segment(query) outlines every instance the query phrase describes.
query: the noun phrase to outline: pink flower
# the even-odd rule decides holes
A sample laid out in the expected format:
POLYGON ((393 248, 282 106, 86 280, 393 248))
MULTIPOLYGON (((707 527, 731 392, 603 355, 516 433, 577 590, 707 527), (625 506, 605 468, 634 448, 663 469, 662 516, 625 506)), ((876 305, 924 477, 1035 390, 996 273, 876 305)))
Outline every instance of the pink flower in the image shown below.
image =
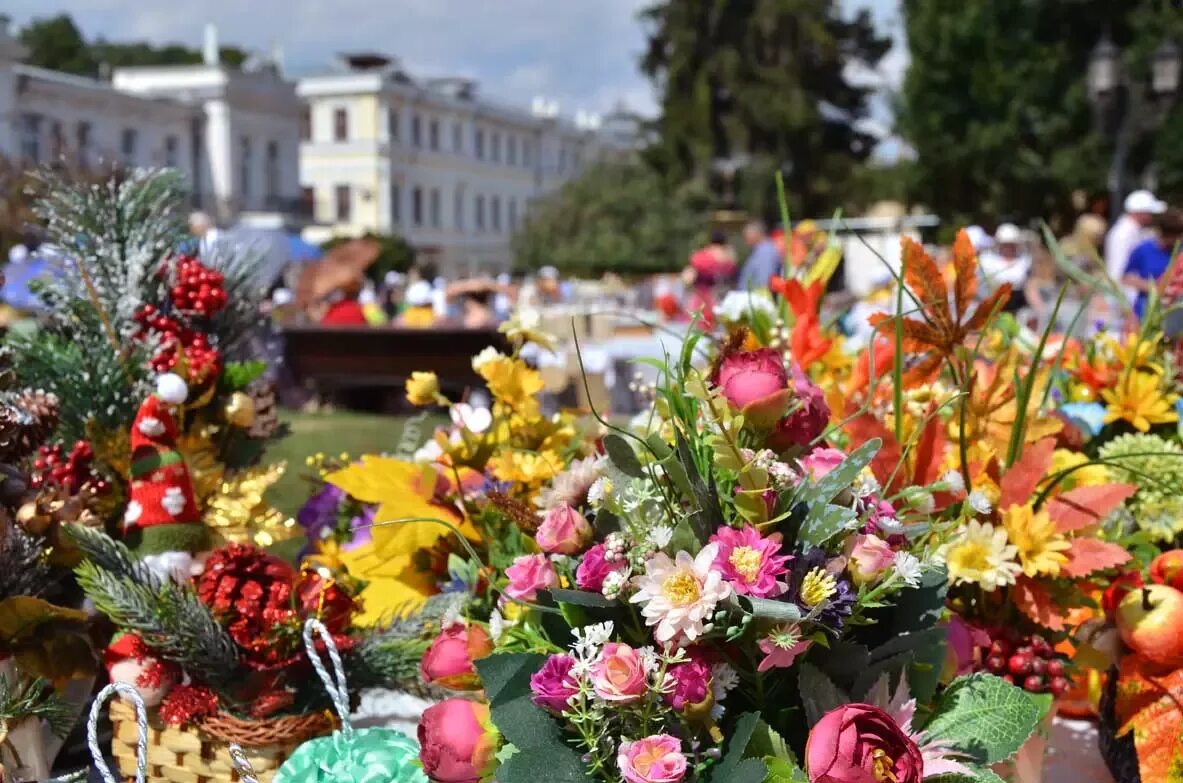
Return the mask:
POLYGON ((425 682, 457 690, 477 690, 482 687, 472 662, 492 653, 493 644, 486 630, 478 625, 469 626, 456 622, 446 628, 434 639, 422 658, 420 667, 421 675, 425 682))
POLYGON ((674 687, 664 694, 664 701, 676 710, 680 711, 705 703, 712 694, 712 668, 701 654, 692 654, 689 661, 669 667, 667 674, 674 687))
POLYGON ((542 668, 530 677, 530 687, 533 694, 532 701, 539 706, 557 713, 566 711, 570 697, 579 692, 570 675, 574 661, 569 655, 550 655, 542 668))
POLYGON ((728 401, 737 408, 743 408, 788 388, 788 375, 781 357, 776 350, 766 348, 754 351, 738 351, 724 356, 712 380, 714 385, 721 389, 728 401))
POLYGON ((660 551, 646 561, 644 574, 634 578, 635 591, 629 602, 645 604, 641 610, 648 626, 655 626, 654 639, 663 644, 672 643, 676 640, 692 642, 703 634, 706 622, 713 615, 716 605, 731 594, 731 586, 714 567, 718 552, 719 544, 709 543, 694 557, 684 551, 678 551, 674 560, 660 551))
POLYGON ((837 449, 820 447, 814 449, 801 460, 803 472, 814 482, 819 480, 841 464, 845 459, 845 454, 837 449))
POLYGON ((543 554, 534 554, 518 556, 511 566, 506 569, 506 576, 510 580, 504 591, 509 597, 523 601, 533 601, 537 596, 537 590, 550 588, 557 585, 557 576, 547 556, 543 554))
POLYGON ((624 560, 607 561, 605 557, 605 548, 603 544, 596 544, 585 552, 575 574, 576 584, 582 590, 597 592, 602 590, 604 581, 608 574, 622 570, 627 566, 624 560))
POLYGON ((648 737, 632 742, 623 742, 620 747, 617 762, 626 783, 677 783, 684 779, 687 769, 687 760, 681 751, 680 740, 670 735, 661 734, 648 737))
POLYGON ((593 691, 605 701, 627 704, 639 700, 647 690, 647 675, 639 652, 625 644, 610 642, 605 645, 600 658, 593 667, 591 675, 593 691))
POLYGON ((845 550, 848 560, 848 570, 852 580, 857 585, 863 585, 876 581, 895 564, 895 553, 887 542, 875 536, 860 534, 847 539, 845 550))
POLYGON ((967 623, 957 614, 952 614, 947 629, 947 648, 945 669, 950 680, 954 677, 972 673, 977 665, 975 653, 978 647, 989 647, 991 643, 990 635, 978 627, 967 623))
POLYGON ((764 672, 772 668, 786 668, 791 667, 797 657, 807 651, 813 642, 802 639, 796 625, 788 625, 774 629, 769 635, 758 642, 758 647, 765 655, 758 666, 758 672, 764 672))
POLYGON ((578 553, 591 539, 592 530, 587 520, 577 511, 565 502, 549 511, 535 534, 537 544, 544 552, 571 555, 578 553))
POLYGON ((792 446, 807 446, 824 432, 829 422, 830 412, 822 390, 807 377, 795 364, 792 369, 792 384, 796 399, 800 405, 793 413, 783 419, 769 440, 769 446, 778 451, 783 451, 792 446))
POLYGON ((810 731, 805 751, 807 772, 811 783, 866 783, 889 780, 899 783, 921 783, 925 771, 924 760, 917 745, 889 714, 872 705, 855 703, 839 707, 826 714, 810 731))
POLYGON ((489 721, 488 705, 452 697, 424 710, 418 726, 418 739, 421 747, 420 760, 427 775, 437 783, 477 783, 492 765, 497 748, 497 737, 486 728, 489 721))
POLYGON ((715 565, 730 583, 737 594, 750 595, 763 598, 779 595, 787 590, 787 584, 776 580, 788 572, 785 563, 792 559, 790 555, 779 555, 781 540, 777 533, 764 539, 754 527, 746 526, 739 530, 729 527, 720 527, 710 540, 719 546, 715 565))

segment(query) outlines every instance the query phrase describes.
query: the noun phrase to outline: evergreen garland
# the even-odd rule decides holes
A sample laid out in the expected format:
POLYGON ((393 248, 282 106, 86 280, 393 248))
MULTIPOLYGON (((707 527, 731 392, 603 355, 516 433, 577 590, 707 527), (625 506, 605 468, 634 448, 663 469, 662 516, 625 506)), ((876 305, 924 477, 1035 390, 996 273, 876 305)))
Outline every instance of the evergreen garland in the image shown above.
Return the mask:
POLYGON ((0 723, 31 718, 45 720, 55 735, 63 738, 67 736, 72 728, 76 718, 74 711, 71 706, 61 699, 48 681, 38 678, 12 687, 5 676, 0 675, 0 723))
POLYGON ((357 690, 369 687, 395 688, 422 695, 429 695, 429 689, 424 686, 420 676, 419 664, 431 641, 442 630, 443 618, 460 610, 464 602, 463 593, 443 593, 429 598, 421 608, 401 610, 380 627, 367 630, 350 656, 346 659, 347 675, 351 687, 357 690))

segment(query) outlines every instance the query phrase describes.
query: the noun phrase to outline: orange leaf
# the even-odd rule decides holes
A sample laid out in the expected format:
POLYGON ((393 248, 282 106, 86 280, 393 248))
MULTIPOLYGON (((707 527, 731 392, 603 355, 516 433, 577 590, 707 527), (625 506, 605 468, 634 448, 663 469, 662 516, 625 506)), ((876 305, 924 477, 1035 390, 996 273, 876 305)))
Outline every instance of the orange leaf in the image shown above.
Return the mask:
POLYGON ((1053 438, 1046 438, 1027 447, 1018 461, 1013 464, 1001 478, 998 508, 1003 511, 1013 505, 1023 505, 1030 501, 1033 492, 1038 484, 1045 476, 1051 463, 1055 442, 1053 438))
POLYGON ((939 416, 934 414, 936 406, 934 402, 930 407, 926 415, 931 416, 914 448, 915 458, 911 484, 925 486, 931 484, 937 480, 941 463, 944 457, 947 444, 947 440, 944 434, 944 424, 939 416))
POLYGON ((963 325, 964 332, 970 332, 982 329, 994 314, 996 309, 1000 312, 1005 303, 1009 300, 1012 289, 1011 283, 1004 283, 984 300, 978 306, 971 317, 963 325))
POLYGON ((1065 629, 1065 619, 1059 607, 1055 604, 1050 595, 1042 585, 1027 577, 1020 576, 1011 590, 1011 597, 1017 607, 1030 619, 1041 626, 1058 631, 1065 629))
POLYGON ((954 300, 956 308, 956 313, 959 319, 964 318, 977 292, 978 285, 976 252, 966 231, 963 229, 958 231, 953 247, 953 260, 956 278, 954 300))
POLYGON ((922 245, 907 237, 901 239, 903 275, 905 284, 919 298, 927 319, 940 330, 947 331, 952 328, 952 317, 949 309, 948 296, 941 273, 934 261, 925 251, 922 245))
POLYGON ((1136 654, 1124 657, 1121 662, 1117 694, 1116 712, 1122 725, 1118 731, 1118 737, 1132 732, 1136 749, 1141 781, 1179 782, 1179 772, 1183 764, 1183 668, 1162 667, 1136 654))
POLYGON ((1134 484, 1110 484, 1109 485, 1080 487, 1063 493, 1048 502, 1047 508, 1050 518, 1054 521, 1059 532, 1066 533, 1090 526, 1102 520, 1138 489, 1134 484))
POLYGON ((1082 577, 1097 571, 1122 565, 1131 559, 1131 555, 1121 546, 1092 538, 1078 538, 1070 540, 1070 547, 1065 553, 1069 560, 1060 567, 1061 575, 1075 578, 1082 577))
MULTIPOLYGON (((864 414, 849 421, 844 427, 850 438, 849 449, 855 449, 873 438, 879 438, 882 442, 881 448, 872 459, 870 466, 876 480, 885 485, 901 458, 901 448, 892 431, 879 420, 869 414, 864 414)), ((899 485, 904 477, 898 473, 893 486, 899 485)), ((889 494, 894 493, 895 489, 885 486, 885 492, 889 494)))

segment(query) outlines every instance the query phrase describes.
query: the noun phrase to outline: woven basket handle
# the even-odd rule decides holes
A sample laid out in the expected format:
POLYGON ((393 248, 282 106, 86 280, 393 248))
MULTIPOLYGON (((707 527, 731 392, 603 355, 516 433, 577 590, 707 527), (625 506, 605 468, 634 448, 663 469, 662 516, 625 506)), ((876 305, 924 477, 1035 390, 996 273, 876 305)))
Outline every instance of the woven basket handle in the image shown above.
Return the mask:
POLYGON ((119 783, 113 776, 104 759, 104 755, 98 743, 97 730, 99 718, 106 701, 114 695, 118 694, 131 701, 135 708, 138 731, 136 757, 136 783, 145 783, 147 770, 148 723, 146 707, 140 695, 132 686, 122 683, 111 683, 102 689, 92 704, 87 724, 87 740, 94 764, 105 783, 119 783))
POLYGON ((315 618, 309 618, 304 625, 303 637, 307 653, 314 667, 321 679, 339 715, 343 733, 350 734, 352 729, 349 719, 349 701, 345 675, 342 660, 338 649, 329 631, 321 621, 315 618), (335 677, 329 673, 316 649, 314 637, 317 632, 324 641, 327 652, 333 666, 335 677))
POLYGON ((233 764, 240 777, 241 783, 258 783, 255 773, 241 746, 235 742, 229 745, 229 753, 233 764))

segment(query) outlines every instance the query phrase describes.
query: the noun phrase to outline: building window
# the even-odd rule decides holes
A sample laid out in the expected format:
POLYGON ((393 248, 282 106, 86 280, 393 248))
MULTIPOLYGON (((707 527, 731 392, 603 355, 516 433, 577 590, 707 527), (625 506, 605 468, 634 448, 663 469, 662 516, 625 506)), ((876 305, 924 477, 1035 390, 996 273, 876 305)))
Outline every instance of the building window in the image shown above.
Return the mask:
POLYGON ((402 216, 401 197, 401 186, 397 183, 391 184, 390 199, 391 219, 392 225, 396 226, 401 225, 402 216))
POLYGON ((478 232, 485 230, 485 200, 483 195, 477 195, 475 198, 475 227, 478 232))
POLYGON ((21 117, 20 132, 20 152, 23 159, 33 162, 39 162, 41 158, 41 126, 42 116, 34 114, 26 114, 21 117))
POLYGON ((515 230, 518 222, 517 205, 516 199, 508 199, 507 207, 508 211, 508 226, 511 231, 515 230))
POLYGON ((478 160, 483 160, 485 152, 484 145, 484 131, 478 127, 474 133, 474 149, 475 155, 478 160))
POLYGON ((347 141, 349 137, 349 129, 348 112, 346 108, 336 108, 334 111, 334 141, 347 141))
POLYGON ((421 118, 417 114, 413 114, 411 120, 411 142, 413 146, 418 147, 422 146, 421 118))
POLYGON ((523 141, 522 156, 522 162, 524 166, 530 166, 532 157, 533 147, 532 143, 529 139, 523 141))
POLYGON ((335 189, 335 196, 336 218, 338 222, 349 222, 351 219, 351 190, 349 185, 338 185, 335 189))
POLYGON ((491 158, 493 162, 500 162, 501 156, 501 135, 497 132, 493 132, 491 138, 491 158))
POLYGON ((129 128, 123 130, 121 136, 121 150, 125 163, 129 165, 134 164, 138 139, 138 130, 129 128))
POLYGON ((430 223, 433 228, 440 228, 442 224, 441 215, 442 207, 440 190, 433 188, 430 192, 430 223))
POLYGON ((457 188, 454 194, 453 217, 454 228, 459 232, 464 232, 464 194, 462 188, 457 188))
POLYGON ((252 147, 249 137, 243 135, 240 140, 240 166, 239 187, 240 195, 244 200, 250 195, 251 189, 252 147))
POLYGON ((267 143, 265 176, 266 198, 271 201, 279 197, 280 190, 280 150, 278 141, 272 140, 267 143))
POLYGON ((452 127, 452 152, 459 154, 463 153, 463 130, 462 125, 458 122, 453 122, 452 127))
POLYGON ((510 135, 507 139, 507 165, 517 165, 517 142, 518 140, 516 136, 510 135))
POLYGON ((301 202, 304 214, 308 216, 315 216, 315 191, 313 187, 304 185, 301 189, 301 202))
POLYGON ((92 127, 90 123, 84 121, 78 123, 76 127, 76 142, 78 163, 81 167, 85 168, 89 166, 89 155, 92 142, 92 127))
POLYGON ((439 151, 440 147, 440 128, 438 120, 432 119, 429 123, 428 130, 429 148, 433 151, 439 151))
POLYGON ((499 196, 493 196, 491 199, 491 216, 492 230, 495 232, 501 232, 501 202, 499 196))
POLYGON ((390 140, 394 141, 398 141, 400 137, 400 116, 397 109, 391 109, 388 114, 388 135, 390 140))
POLYGON ((179 141, 176 135, 168 135, 165 139, 165 165, 170 168, 177 168, 179 159, 179 141))
POLYGON ((300 136, 302 141, 311 141, 312 137, 312 121, 311 108, 308 106, 303 106, 301 110, 300 119, 300 136))
POLYGON ((419 227, 423 225, 423 196, 421 187, 414 187, 412 190, 412 222, 414 226, 419 227))
POLYGON ((565 146, 560 146, 558 154, 558 171, 561 175, 565 171, 567 160, 567 152, 565 146))

